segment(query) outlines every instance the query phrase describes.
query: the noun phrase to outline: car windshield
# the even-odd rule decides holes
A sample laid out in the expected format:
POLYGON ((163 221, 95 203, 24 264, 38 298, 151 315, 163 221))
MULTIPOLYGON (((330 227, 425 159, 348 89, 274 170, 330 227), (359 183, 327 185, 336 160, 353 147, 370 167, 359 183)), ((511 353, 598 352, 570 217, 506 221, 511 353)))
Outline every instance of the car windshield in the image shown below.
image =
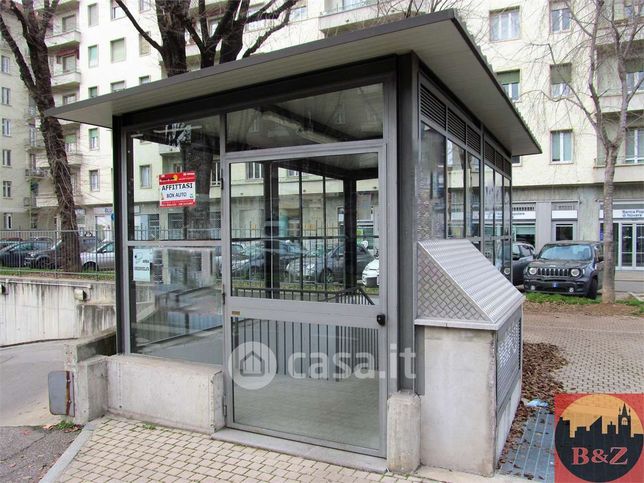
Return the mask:
POLYGON ((571 244, 561 245, 553 244, 551 245, 545 245, 541 251, 538 258, 542 260, 590 260, 592 257, 591 245, 577 245, 571 244))

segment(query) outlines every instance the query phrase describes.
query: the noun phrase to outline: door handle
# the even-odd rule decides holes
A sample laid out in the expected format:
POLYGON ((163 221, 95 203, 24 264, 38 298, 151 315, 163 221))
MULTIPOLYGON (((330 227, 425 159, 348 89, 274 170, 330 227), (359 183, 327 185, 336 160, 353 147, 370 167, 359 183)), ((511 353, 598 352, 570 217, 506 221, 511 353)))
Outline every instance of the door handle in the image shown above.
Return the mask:
POLYGON ((378 314, 376 318, 377 322, 380 326, 385 326, 386 322, 386 318, 385 314, 378 314))

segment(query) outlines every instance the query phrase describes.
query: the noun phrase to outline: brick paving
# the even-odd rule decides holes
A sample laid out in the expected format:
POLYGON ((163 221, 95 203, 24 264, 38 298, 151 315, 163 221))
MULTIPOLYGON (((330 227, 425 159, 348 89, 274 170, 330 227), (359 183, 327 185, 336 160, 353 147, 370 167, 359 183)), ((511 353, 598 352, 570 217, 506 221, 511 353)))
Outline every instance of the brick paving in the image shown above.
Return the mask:
POLYGON ((524 340, 528 342, 543 342, 557 345, 569 363, 557 371, 557 375, 567 392, 595 393, 599 392, 616 393, 644 393, 644 318, 631 316, 605 316, 601 317, 563 313, 546 312, 537 314, 525 313, 524 340))
POLYGON ((379 482, 429 481, 409 476, 365 472, 312 460, 210 439, 207 435, 157 426, 152 429, 140 422, 111 416, 103 419, 94 432, 90 440, 81 450, 58 481, 71 483, 86 482, 221 482, 251 482, 268 481, 272 483, 289 482, 379 482))

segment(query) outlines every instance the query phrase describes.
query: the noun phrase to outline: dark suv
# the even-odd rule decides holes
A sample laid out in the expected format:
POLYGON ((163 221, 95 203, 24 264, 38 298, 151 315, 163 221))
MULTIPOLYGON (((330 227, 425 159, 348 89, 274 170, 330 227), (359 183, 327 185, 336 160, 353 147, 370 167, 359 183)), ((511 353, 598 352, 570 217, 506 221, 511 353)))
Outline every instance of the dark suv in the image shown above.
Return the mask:
POLYGON ((603 248, 601 242, 567 241, 561 241, 545 244, 536 259, 528 264, 524 271, 524 287, 527 292, 541 292, 556 293, 585 296, 589 298, 596 298, 598 289, 601 288, 603 269, 603 248))

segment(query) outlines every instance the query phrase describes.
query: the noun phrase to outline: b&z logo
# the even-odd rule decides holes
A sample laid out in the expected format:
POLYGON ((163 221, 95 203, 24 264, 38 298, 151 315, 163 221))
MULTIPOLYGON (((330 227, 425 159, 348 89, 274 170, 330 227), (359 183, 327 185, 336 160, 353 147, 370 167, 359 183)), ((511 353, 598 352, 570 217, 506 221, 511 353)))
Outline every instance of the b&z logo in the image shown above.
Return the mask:
POLYGON ((555 396, 555 416, 556 420, 555 437, 556 458, 555 463, 555 482, 611 482, 644 483, 644 460, 642 453, 644 435, 641 418, 644 414, 644 394, 560 394, 555 396))

